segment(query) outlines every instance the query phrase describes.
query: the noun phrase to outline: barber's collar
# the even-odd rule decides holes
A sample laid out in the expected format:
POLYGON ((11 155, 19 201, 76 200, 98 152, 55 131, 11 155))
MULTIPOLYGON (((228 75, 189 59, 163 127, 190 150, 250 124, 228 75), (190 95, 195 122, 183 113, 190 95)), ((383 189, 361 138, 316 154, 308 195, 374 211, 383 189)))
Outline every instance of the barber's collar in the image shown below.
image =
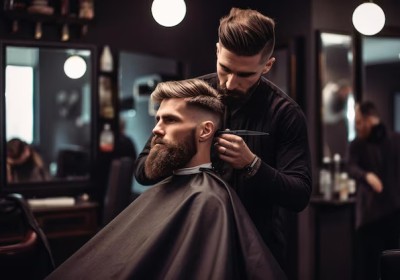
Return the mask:
POLYGON ((173 172, 174 175, 187 175, 194 174, 202 172, 201 168, 202 169, 211 169, 212 167, 212 163, 206 163, 194 167, 178 169, 174 171, 173 172))

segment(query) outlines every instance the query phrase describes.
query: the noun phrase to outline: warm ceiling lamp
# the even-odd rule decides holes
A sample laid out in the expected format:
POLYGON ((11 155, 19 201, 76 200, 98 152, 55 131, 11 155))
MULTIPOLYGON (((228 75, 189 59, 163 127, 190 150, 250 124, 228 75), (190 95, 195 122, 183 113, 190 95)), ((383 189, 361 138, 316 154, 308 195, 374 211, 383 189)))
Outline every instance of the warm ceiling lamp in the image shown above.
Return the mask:
POLYGON ((167 27, 171 27, 176 25, 180 23, 184 19, 186 12, 186 5, 184 0, 154 0, 151 8, 152 14, 156 22, 163 26, 167 27))
POLYGON ((87 69, 87 66, 85 61, 81 56, 75 55, 73 55, 66 59, 66 60, 64 64, 64 71, 67 76, 72 79, 77 79, 82 77, 85 73, 87 69))
POLYGON ((364 3, 360 5, 354 10, 352 18, 353 24, 357 31, 364 35, 374 35, 381 31, 384 26, 385 22, 385 15, 381 7, 374 3, 368 2, 369 3, 364 3))

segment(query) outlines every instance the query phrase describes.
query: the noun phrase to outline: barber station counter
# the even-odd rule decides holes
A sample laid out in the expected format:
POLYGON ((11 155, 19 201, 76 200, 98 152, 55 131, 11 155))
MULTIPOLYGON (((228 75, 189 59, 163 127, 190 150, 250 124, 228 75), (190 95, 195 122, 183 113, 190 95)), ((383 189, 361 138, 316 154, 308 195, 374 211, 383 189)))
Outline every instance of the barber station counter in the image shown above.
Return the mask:
POLYGON ((328 280, 333 279, 350 280, 354 279, 354 246, 355 224, 355 199, 352 197, 346 200, 341 201, 337 199, 333 199, 327 200, 319 196, 311 197, 310 204, 314 211, 315 225, 315 279, 328 280))
POLYGON ((98 203, 90 201, 68 203, 67 199, 63 199, 62 203, 52 203, 48 204, 44 203, 40 203, 34 204, 30 203, 32 211, 39 225, 42 229, 48 239, 52 252, 57 267, 59 265, 64 261, 92 237, 98 231, 98 203))

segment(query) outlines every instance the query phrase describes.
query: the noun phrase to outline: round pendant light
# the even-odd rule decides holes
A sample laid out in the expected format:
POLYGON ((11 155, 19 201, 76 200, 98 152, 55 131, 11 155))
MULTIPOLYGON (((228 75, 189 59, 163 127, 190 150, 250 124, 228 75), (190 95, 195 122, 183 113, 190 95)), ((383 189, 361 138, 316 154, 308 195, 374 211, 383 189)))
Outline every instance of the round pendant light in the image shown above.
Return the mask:
POLYGON ((81 56, 75 55, 73 55, 66 59, 66 60, 64 64, 64 71, 67 76, 72 79, 77 79, 82 77, 85 73, 87 69, 87 66, 85 61, 81 56))
POLYGON ((163 26, 168 27, 176 26, 178 24, 184 19, 186 12, 186 5, 184 0, 154 0, 151 8, 152 14, 156 22, 163 26))
POLYGON ((352 17, 353 24, 357 31, 364 35, 374 35, 381 31, 384 26, 385 22, 385 15, 381 7, 374 3, 368 2, 369 3, 364 3, 358 6, 354 11, 352 17))

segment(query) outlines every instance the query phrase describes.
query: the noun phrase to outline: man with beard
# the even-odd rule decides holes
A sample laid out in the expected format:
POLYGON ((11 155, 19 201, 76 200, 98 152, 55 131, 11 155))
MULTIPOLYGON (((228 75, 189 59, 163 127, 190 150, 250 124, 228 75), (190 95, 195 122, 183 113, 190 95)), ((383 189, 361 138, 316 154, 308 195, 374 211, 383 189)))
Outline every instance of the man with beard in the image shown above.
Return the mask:
POLYGON ((211 168, 210 150, 213 145, 213 137, 220 124, 224 106, 220 100, 216 91, 204 81, 195 79, 183 81, 159 83, 150 98, 161 104, 157 112, 149 154, 144 164, 144 169, 148 178, 154 179, 171 175, 139 196, 136 200, 76 253, 51 274, 48 279, 168 279, 174 280, 185 279, 272 279, 286 279, 285 275, 264 243, 236 194, 211 168))
MULTIPOLYGON (((222 129, 239 130, 250 130, 269 133, 269 135, 251 135, 239 136, 232 133, 221 134, 216 138, 214 166, 236 191, 265 242, 284 269, 286 266, 286 238, 287 232, 285 222, 289 211, 298 212, 304 209, 308 204, 312 189, 311 170, 306 120, 301 108, 288 96, 274 84, 263 77, 271 68, 275 60, 272 56, 275 40, 273 20, 253 10, 232 8, 229 14, 221 19, 219 29, 219 40, 216 45, 217 57, 217 73, 199 77, 218 90, 226 106, 222 125, 222 129)), ((135 176, 138 182, 144 185, 152 185, 162 178, 147 178, 144 167, 150 146, 148 142, 135 164, 135 176)))

